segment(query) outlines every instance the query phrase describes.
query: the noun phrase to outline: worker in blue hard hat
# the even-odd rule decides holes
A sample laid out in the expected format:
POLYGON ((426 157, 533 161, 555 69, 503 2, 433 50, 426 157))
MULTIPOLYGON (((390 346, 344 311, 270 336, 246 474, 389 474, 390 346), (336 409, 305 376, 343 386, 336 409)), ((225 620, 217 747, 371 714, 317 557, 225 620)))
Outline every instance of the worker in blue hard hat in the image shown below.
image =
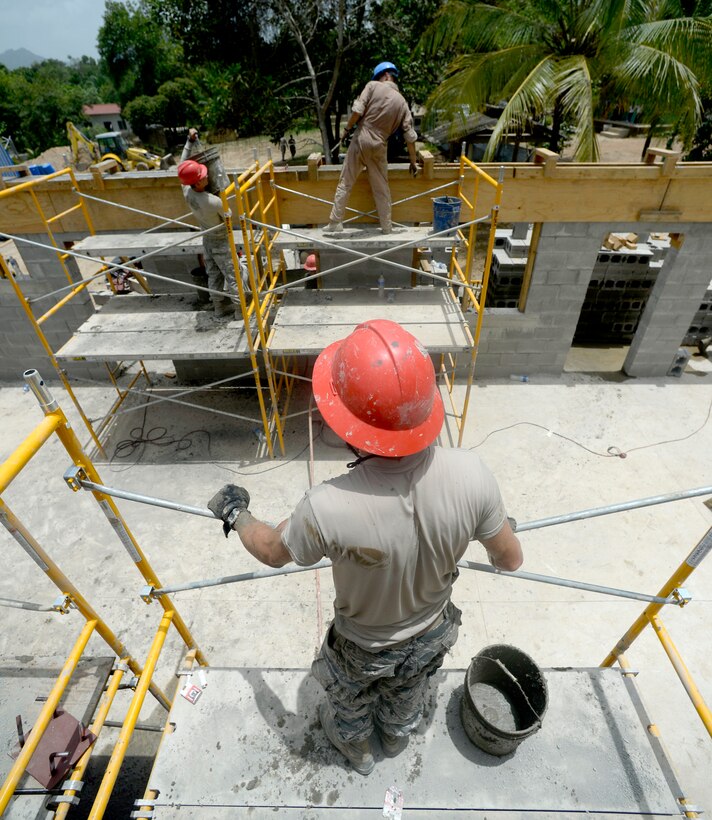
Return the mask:
POLYGON ((347 202, 351 191, 363 167, 365 166, 374 198, 382 232, 389 234, 392 230, 390 189, 388 184, 387 145, 389 137, 400 127, 403 131, 410 159, 410 172, 414 177, 417 172, 417 162, 415 144, 417 138, 409 106, 399 91, 396 82, 398 71, 393 62, 381 62, 375 67, 372 77, 352 106, 352 112, 342 136, 342 141, 346 140, 355 127, 356 131, 350 143, 342 169, 327 230, 332 233, 342 231, 347 202))

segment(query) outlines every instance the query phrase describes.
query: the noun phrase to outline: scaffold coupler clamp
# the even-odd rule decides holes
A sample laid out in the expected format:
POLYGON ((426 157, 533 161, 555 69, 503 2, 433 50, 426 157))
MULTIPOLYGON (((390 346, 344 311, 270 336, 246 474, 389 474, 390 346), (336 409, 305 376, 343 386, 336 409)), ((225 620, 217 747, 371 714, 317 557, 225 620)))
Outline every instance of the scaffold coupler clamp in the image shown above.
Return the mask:
POLYGON ((136 810, 130 813, 130 818, 139 819, 144 818, 151 820, 154 816, 155 800, 143 799, 138 799, 133 802, 136 810))
POLYGON ((69 594, 62 594, 53 602, 52 606, 53 610, 61 614, 68 614, 69 610, 76 607, 72 598, 69 594))
POLYGON ((88 477, 83 467, 75 465, 71 465, 65 472, 63 478, 72 491, 77 492, 82 489, 82 482, 88 479, 88 477))
POLYGON ((147 604, 151 604, 156 597, 155 592, 155 587, 152 585, 144 585, 141 589, 139 594, 142 600, 147 604))
POLYGON ((676 588, 672 591, 671 596, 678 606, 682 608, 688 604, 692 599, 690 592, 684 587, 679 587, 681 588, 676 588))

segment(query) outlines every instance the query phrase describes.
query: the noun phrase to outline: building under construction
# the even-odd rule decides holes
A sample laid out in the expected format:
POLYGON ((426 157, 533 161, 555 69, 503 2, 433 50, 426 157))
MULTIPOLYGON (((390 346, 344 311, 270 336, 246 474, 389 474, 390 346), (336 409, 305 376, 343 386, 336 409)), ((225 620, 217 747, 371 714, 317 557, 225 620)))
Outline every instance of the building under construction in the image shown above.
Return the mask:
POLYGON ((424 152, 418 178, 397 164, 389 169, 396 233, 381 235, 366 179, 354 189, 343 235, 324 233, 340 170, 313 154, 305 166, 276 167, 270 158, 224 174, 221 192, 238 282, 240 319, 218 323, 203 308, 207 290, 197 274, 202 238, 185 206, 175 171, 118 173, 106 162, 79 176, 69 169, 40 178, 5 172, 0 193, 0 231, 14 242, 21 265, 0 260, 2 464, 0 482, 1 553, 6 567, 0 586, 0 814, 9 818, 446 817, 694 817, 712 808, 712 689, 710 548, 712 366, 708 358, 712 237, 712 168, 654 148, 641 165, 574 165, 540 149, 533 164, 438 163, 424 152), (310 397, 311 366, 322 349, 371 317, 394 319, 413 333, 432 355, 447 413, 440 444, 475 449, 495 471, 524 549, 525 569, 510 574, 493 570, 474 541, 461 564, 453 599, 464 612, 459 640, 432 684, 428 714, 404 754, 389 759, 376 750, 376 769, 367 779, 356 775, 319 727, 317 712, 323 693, 308 671, 330 619, 333 588, 329 567, 266 569, 243 550, 236 534, 226 541, 206 502, 224 482, 246 485, 256 517, 275 523, 288 515, 308 487, 344 472, 350 453, 322 421, 310 397), (490 643, 518 646, 544 668, 549 705, 539 730, 504 757, 494 757, 471 743, 459 717, 470 659, 490 643), (432 206, 446 199, 455 218, 440 223, 432 206))

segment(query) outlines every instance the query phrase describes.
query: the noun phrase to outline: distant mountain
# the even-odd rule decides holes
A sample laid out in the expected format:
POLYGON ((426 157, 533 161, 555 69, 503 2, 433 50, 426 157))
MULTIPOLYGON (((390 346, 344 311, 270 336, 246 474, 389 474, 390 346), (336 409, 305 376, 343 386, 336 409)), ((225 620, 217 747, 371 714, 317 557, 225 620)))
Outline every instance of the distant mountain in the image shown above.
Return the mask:
POLYGON ((20 67, 28 67, 37 62, 41 62, 46 59, 24 48, 10 49, 6 50, 0 54, 0 63, 6 66, 9 71, 20 67))

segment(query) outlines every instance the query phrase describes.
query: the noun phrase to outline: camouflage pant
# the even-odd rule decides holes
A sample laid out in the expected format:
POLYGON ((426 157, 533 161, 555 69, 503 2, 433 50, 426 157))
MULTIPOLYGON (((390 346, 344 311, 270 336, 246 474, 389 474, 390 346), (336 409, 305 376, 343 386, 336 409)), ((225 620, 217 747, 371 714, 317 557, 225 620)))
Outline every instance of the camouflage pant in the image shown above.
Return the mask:
POLYGON ((331 626, 322 645, 319 656, 312 664, 312 673, 325 690, 334 712, 339 733, 344 741, 362 740, 370 736, 376 728, 393 736, 406 736, 416 729, 422 717, 430 678, 442 664, 446 654, 456 642, 461 618, 461 611, 450 602, 445 608, 444 619, 429 632, 376 652, 369 652, 342 636, 331 626))
MULTIPOLYGON (((208 286, 212 291, 225 291, 225 298, 229 298, 234 303, 238 303, 238 292, 231 250, 224 231, 220 231, 213 234, 206 234, 203 238, 203 244, 205 268, 208 279, 208 286)), ((215 293, 211 293, 210 297, 213 303, 217 304, 222 301, 221 297, 215 293)))

